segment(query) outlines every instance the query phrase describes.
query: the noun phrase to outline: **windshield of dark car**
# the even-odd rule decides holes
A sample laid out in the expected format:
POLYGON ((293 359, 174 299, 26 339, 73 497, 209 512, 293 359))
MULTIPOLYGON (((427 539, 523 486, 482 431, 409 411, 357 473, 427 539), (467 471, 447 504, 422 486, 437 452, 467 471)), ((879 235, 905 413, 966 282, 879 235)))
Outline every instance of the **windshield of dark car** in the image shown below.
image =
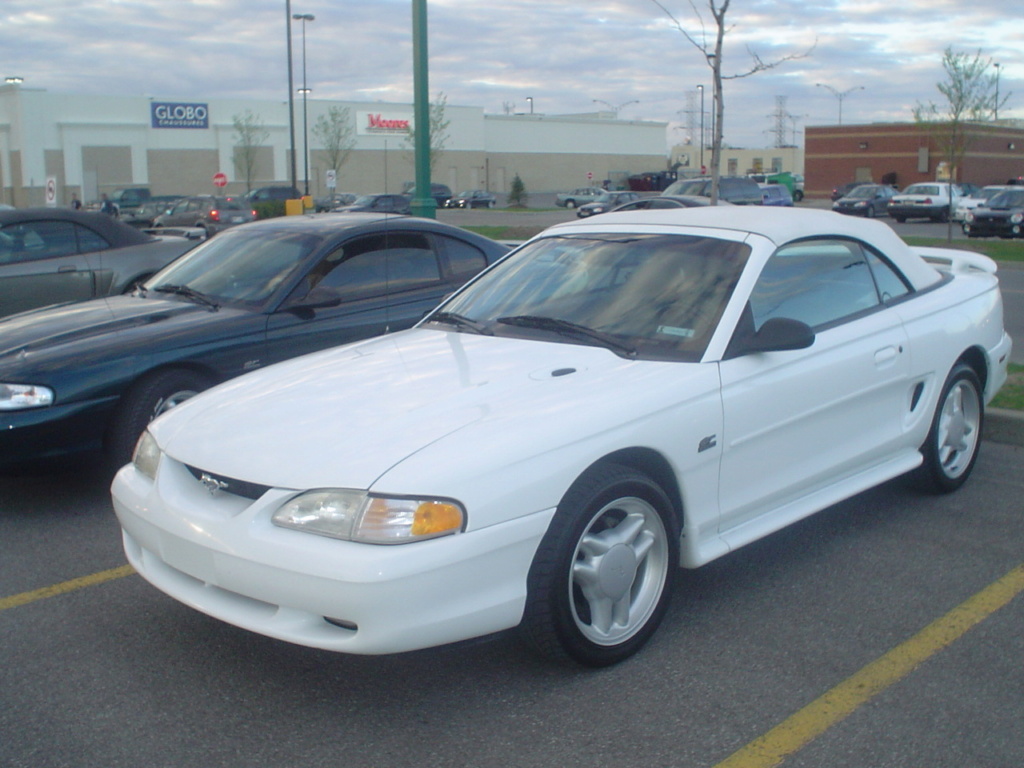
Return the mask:
MULTIPOLYGON (((546 238, 529 243, 493 268, 442 307, 445 311, 484 325, 496 335, 551 339, 551 335, 538 328, 537 318, 552 318, 602 333, 648 359, 700 360, 748 257, 750 248, 742 243, 706 237, 652 234, 606 234, 546 238), (508 318, 529 318, 532 323, 508 323, 508 318)), ((578 336, 573 343, 589 343, 578 336)))
POLYGON ((1020 208, 1024 207, 1024 190, 1006 190, 988 200, 987 207, 995 209, 1001 209, 1020 208))
POLYGON ((872 198, 878 191, 877 187, 869 185, 863 185, 855 188, 848 193, 845 197, 852 199, 865 199, 872 198))
POLYGON ((237 304, 256 307, 264 302, 299 269, 319 243, 319 239, 311 235, 292 231, 278 231, 240 227, 230 229, 205 242, 146 281, 145 288, 151 290, 163 285, 184 286, 222 304, 237 304))
POLYGON ((681 180, 676 182, 671 185, 664 191, 663 195, 702 195, 708 184, 706 180, 699 179, 693 180, 681 180))

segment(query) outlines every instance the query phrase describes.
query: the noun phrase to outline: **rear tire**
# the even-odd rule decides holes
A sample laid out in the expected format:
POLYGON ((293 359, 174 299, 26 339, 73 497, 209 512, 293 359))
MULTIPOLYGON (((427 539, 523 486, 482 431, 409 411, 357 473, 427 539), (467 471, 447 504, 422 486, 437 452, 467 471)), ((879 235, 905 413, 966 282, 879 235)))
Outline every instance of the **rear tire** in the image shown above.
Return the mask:
POLYGON ((670 502, 660 487, 645 475, 618 465, 603 465, 584 474, 565 495, 538 550, 529 573, 527 603, 520 629, 526 642, 541 655, 559 661, 571 660, 587 666, 600 667, 617 663, 637 652, 653 635, 668 608, 673 574, 678 564, 678 525, 670 502))
POLYGON ((130 461, 136 442, 152 420, 184 401, 210 387, 213 382, 203 375, 185 369, 169 369, 148 374, 135 383, 123 396, 110 427, 107 443, 107 450, 113 462, 119 466, 130 461))
POLYGON ((984 414, 984 401, 980 381, 974 369, 964 363, 958 363, 949 374, 940 395, 927 440, 922 448, 924 462, 918 473, 928 489, 942 493, 949 493, 961 487, 972 472, 979 452, 984 414))

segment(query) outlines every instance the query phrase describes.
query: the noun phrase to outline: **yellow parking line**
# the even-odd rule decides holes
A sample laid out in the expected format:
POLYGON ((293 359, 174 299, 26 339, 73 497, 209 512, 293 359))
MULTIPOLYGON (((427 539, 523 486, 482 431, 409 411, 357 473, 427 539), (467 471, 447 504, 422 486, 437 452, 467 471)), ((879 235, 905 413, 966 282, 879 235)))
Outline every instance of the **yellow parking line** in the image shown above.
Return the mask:
POLYGON ((808 705, 777 726, 716 765, 715 768, 772 768, 836 724, 872 698, 907 675, 921 663, 962 636, 971 628, 1008 603, 1024 590, 1024 565, 1020 565, 1003 577, 964 602, 908 640, 896 647, 808 705))
POLYGON ((4 598, 0 598, 0 611, 24 605, 39 600, 64 594, 80 589, 124 577, 135 573, 134 569, 129 564, 120 567, 96 573, 32 591, 18 594, 4 598))

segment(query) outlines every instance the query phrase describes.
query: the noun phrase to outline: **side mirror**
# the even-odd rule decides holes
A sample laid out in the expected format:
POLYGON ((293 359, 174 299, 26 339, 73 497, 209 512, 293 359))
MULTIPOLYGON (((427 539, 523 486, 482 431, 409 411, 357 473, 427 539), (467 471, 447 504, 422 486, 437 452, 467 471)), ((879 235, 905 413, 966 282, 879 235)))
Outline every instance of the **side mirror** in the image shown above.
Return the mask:
POLYGON ((789 318, 771 318, 765 322, 761 329, 741 342, 737 351, 740 354, 803 349, 812 346, 815 339, 815 335, 811 327, 804 322, 789 318))

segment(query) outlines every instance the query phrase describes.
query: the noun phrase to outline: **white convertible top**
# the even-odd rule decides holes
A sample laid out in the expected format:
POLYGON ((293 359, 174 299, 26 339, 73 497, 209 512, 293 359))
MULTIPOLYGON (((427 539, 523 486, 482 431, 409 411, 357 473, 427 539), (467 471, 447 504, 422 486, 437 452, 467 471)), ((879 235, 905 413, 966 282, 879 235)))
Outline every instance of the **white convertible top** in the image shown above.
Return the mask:
MULTIPOLYGON (((779 246, 797 240, 812 237, 847 237, 863 241, 891 260, 918 290, 941 280, 939 272, 910 247, 884 222, 839 214, 831 211, 813 209, 757 206, 706 206, 706 207, 613 212, 560 224, 548 229, 547 233, 568 234, 605 231, 623 231, 638 226, 698 228, 758 235, 779 246)), ((930 255, 939 256, 936 248, 930 255)))

